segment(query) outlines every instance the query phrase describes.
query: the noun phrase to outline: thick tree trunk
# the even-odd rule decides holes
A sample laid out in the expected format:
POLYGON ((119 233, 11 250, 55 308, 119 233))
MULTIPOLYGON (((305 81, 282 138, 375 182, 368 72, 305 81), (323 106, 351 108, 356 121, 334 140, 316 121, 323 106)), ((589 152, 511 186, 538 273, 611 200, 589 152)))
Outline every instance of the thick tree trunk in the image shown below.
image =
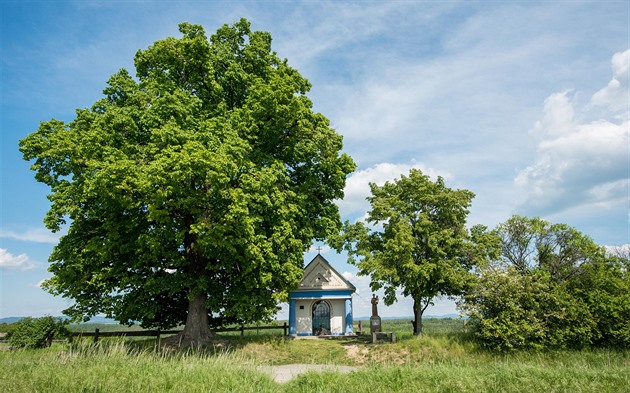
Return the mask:
POLYGON ((186 322, 183 331, 167 342, 170 344, 175 344, 182 347, 199 347, 209 344, 214 336, 214 333, 210 331, 208 324, 208 317, 207 308, 205 304, 206 298, 205 294, 199 294, 194 296, 192 300, 189 300, 189 304, 186 322))
POLYGON ((422 328, 423 330, 422 321, 422 316, 424 311, 426 307, 422 307, 422 303, 414 299, 413 309, 414 313, 414 335, 420 337, 422 337, 422 328))
MULTIPOLYGON (((189 290, 189 303, 186 321, 184 329, 181 333, 173 338, 178 341, 168 340, 168 344, 175 344, 179 346, 190 347, 198 347, 206 345, 210 343, 214 334, 209 330, 208 321, 208 311, 206 305, 207 296, 196 288, 192 287, 189 290)), ((197 235, 189 230, 184 237, 184 246, 188 263, 188 273, 191 278, 196 279, 203 276, 206 272, 207 260, 203 255, 198 252, 196 244, 197 240, 197 235)), ((194 216, 187 216, 185 221, 186 227, 191 228, 195 221, 194 216)))

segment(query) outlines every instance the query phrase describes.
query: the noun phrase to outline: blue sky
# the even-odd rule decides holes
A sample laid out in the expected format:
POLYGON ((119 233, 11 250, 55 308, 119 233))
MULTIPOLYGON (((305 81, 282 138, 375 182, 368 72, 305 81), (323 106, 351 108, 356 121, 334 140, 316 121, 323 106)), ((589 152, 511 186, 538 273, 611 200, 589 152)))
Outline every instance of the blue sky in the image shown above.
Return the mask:
MULTIPOLYGON (((134 53, 167 36, 179 36, 177 24, 184 21, 203 25, 208 34, 245 16, 255 29, 271 32, 274 50, 313 83, 309 97, 344 138, 344 149, 358 164, 357 171, 348 178, 345 200, 339 202, 343 218, 354 220, 366 214, 369 181, 381 184, 417 168, 433 176, 442 175, 448 187, 468 189, 476 193, 468 223, 493 227, 513 214, 542 217, 550 221, 568 223, 603 245, 618 246, 630 243, 628 220, 629 47, 629 3, 625 1, 481 1, 400 1, 382 2, 304 1, 189 2, 161 1, 2 1, 1 8, 0 285, 0 317, 57 314, 72 301, 54 297, 39 288, 40 281, 49 277, 47 259, 59 236, 46 230, 41 222, 48 208, 47 187, 37 183, 17 148, 18 141, 37 129, 40 122, 54 118, 71 122, 76 108, 89 107, 99 98, 109 76, 125 67, 133 73, 134 53)), ((356 276, 356 268, 345 263, 345 256, 323 249, 324 256, 360 289, 355 301, 355 316, 370 315, 368 278, 356 276)), ((402 299, 396 305, 380 308, 382 316, 411 315, 411 301, 402 299)), ((453 302, 439 299, 427 314, 443 314, 456 311, 453 302)), ((306 263, 314 257, 315 251, 305 254, 306 263)))

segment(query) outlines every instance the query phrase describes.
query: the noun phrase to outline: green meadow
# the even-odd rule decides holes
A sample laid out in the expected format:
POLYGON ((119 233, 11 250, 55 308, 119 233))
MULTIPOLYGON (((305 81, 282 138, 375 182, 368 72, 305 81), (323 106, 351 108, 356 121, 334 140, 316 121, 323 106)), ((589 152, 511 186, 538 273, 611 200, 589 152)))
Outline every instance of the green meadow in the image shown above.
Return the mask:
POLYGON ((71 343, 56 343, 50 348, 42 350, 7 350, 6 345, 0 353, 0 392, 308 392, 626 392, 630 383, 630 351, 610 349, 573 351, 494 353, 481 350, 467 338, 462 321, 455 320, 427 319, 425 323, 425 337, 413 338, 409 321, 383 321, 385 331, 395 331, 398 339, 395 344, 384 342, 373 345, 367 337, 348 339, 284 339, 280 333, 249 334, 244 337, 226 334, 218 337, 215 347, 196 350, 176 350, 157 347, 155 339, 102 339, 97 345, 87 339, 75 340, 71 343), (357 371, 347 374, 332 372, 310 372, 300 375, 286 383, 279 384, 259 367, 289 364, 319 364, 355 366, 357 371))

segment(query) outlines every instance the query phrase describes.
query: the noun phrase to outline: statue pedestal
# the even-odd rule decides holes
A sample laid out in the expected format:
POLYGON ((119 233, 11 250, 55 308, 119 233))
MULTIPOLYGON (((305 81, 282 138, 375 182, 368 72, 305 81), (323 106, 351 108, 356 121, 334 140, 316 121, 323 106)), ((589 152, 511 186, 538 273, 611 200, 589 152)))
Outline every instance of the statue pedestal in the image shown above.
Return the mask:
POLYGON ((382 332, 381 323, 381 318, 378 316, 373 316, 371 317, 370 318, 370 333, 382 332))

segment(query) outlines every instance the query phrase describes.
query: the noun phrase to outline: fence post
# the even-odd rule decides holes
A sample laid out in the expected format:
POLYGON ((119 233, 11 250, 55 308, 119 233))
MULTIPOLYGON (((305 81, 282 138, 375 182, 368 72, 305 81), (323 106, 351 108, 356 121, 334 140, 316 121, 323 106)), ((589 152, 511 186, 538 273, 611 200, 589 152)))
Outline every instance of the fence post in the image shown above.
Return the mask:
POLYGON ((160 346, 160 337, 161 339, 160 335, 161 335, 160 329, 157 329, 156 333, 157 339, 157 344, 159 348, 160 346))
POLYGON ((97 327, 95 330, 94 339, 94 343, 97 343, 99 338, 99 330, 97 327))
POLYGON ((240 328, 241 336, 242 337, 244 337, 244 330, 245 330, 243 325, 242 324, 240 328))
POLYGON ((284 322, 283 328, 284 332, 284 336, 287 336, 287 322, 284 322))

